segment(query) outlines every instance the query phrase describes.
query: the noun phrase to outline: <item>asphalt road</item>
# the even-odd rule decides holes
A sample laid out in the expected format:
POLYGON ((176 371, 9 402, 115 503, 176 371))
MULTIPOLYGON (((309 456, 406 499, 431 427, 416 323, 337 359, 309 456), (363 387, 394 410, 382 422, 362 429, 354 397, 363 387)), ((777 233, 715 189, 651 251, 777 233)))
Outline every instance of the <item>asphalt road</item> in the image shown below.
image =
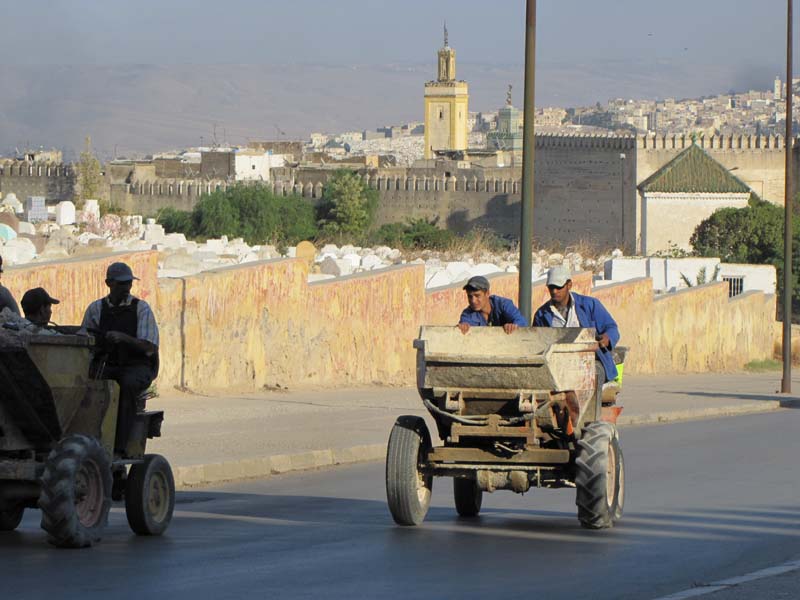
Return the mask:
POLYGON ((115 507, 105 539, 94 549, 65 551, 49 548, 38 525, 39 513, 30 510, 18 532, 0 535, 0 582, 4 598, 141 598, 153 595, 170 598, 444 598, 535 597, 551 599, 654 599, 707 582, 747 573, 800 557, 800 409, 786 409, 774 413, 658 426, 629 427, 621 432, 627 470, 627 512, 617 528, 596 532, 582 530, 576 521, 573 490, 534 490, 522 497, 506 491, 484 496, 484 509, 479 520, 458 520, 452 505, 450 480, 435 479, 433 505, 423 526, 403 529, 392 524, 384 499, 383 465, 375 463, 285 476, 180 493, 172 526, 164 538, 144 539, 131 535, 121 508, 115 507))

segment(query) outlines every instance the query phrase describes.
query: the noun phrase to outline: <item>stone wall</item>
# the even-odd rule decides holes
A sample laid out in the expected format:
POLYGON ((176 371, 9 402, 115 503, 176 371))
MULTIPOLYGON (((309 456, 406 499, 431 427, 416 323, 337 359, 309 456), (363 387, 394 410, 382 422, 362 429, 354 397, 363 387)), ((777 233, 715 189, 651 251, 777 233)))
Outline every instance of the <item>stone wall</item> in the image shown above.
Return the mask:
POLYGON ((2 282, 12 293, 18 302, 26 290, 36 287, 44 287, 51 296, 61 300, 60 304, 53 306, 53 321, 62 325, 79 324, 89 303, 108 294, 108 289, 104 282, 106 269, 109 264, 118 261, 127 262, 140 280, 134 282, 134 294, 146 300, 155 307, 157 303, 157 252, 136 252, 111 254, 89 258, 78 258, 48 262, 27 264, 19 267, 4 267, 2 282))
POLYGON ((28 196, 43 196, 51 204, 66 200, 73 200, 76 177, 71 167, 63 165, 54 165, 46 163, 21 163, 0 165, 0 194, 4 197, 10 193, 14 193, 23 206, 28 196))
POLYGON ((621 345, 628 346, 631 350, 625 366, 628 373, 675 373, 737 370, 751 360, 761 360, 772 356, 774 340, 775 296, 756 292, 748 292, 734 298, 728 299, 728 285, 724 282, 713 283, 653 298, 652 283, 647 277, 627 282, 595 289, 592 295, 602 301, 617 321, 621 332, 621 345))
MULTIPOLYGON (((280 259, 215 270, 180 279, 156 279, 157 257, 154 251, 57 262, 6 270, 3 281, 18 299, 30 287, 42 286, 63 302, 54 309, 54 319, 61 324, 79 323, 89 302, 107 293, 103 282, 106 265, 116 260, 126 260, 140 278, 133 292, 151 302, 160 325, 162 362, 158 385, 163 390, 176 386, 201 391, 253 391, 267 387, 292 387, 305 384, 332 386, 373 384, 408 385, 414 383, 415 355, 412 344, 421 324, 455 324, 466 303, 460 285, 424 292, 424 265, 407 265, 335 280, 307 284, 308 265, 299 259, 280 259)), ((592 290, 592 294, 602 300, 620 324, 623 344, 632 348, 625 370, 630 373, 669 373, 732 370, 741 368, 748 361, 773 355, 775 297, 752 291, 729 301, 725 283, 710 284, 654 299, 649 278, 592 290)), ((517 274, 492 277, 493 292, 517 300, 517 274)), ((587 293, 591 284, 590 273, 575 275, 575 291, 587 293)), ((548 295, 541 283, 533 289, 533 307, 538 307, 548 295)))

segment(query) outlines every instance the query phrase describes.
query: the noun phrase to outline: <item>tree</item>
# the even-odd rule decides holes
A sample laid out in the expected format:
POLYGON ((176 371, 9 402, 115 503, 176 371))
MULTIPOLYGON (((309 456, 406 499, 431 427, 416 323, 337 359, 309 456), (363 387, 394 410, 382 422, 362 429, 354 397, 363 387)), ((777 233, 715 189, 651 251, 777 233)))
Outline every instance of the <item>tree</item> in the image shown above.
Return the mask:
POLYGON ((84 150, 80 155, 77 167, 78 173, 78 186, 79 192, 76 200, 76 205, 82 206, 86 199, 97 199, 102 183, 102 173, 100 163, 94 154, 91 147, 91 139, 88 135, 85 139, 85 145, 84 150))
MULTIPOLYGON (((689 241, 699 256, 717 256, 725 263, 771 264, 777 268, 779 305, 783 295, 783 241, 784 213, 783 208, 761 200, 753 193, 746 208, 726 208, 718 210, 699 224, 689 241)), ((793 280, 792 284, 793 312, 800 306, 800 252, 798 248, 800 241, 800 223, 793 221, 793 245, 792 268, 793 280)))
POLYGON ((262 185, 238 185, 203 196, 191 213, 170 208, 162 209, 157 217, 167 232, 179 232, 191 237, 209 238, 222 236, 241 237, 249 244, 278 243, 294 243, 315 237, 317 233, 314 206, 299 196, 276 196, 262 185))
POLYGON ((373 223, 378 201, 378 191, 369 188, 355 172, 345 169, 340 169, 333 174, 324 187, 321 202, 318 211, 320 218, 320 224, 323 234, 332 235, 346 235, 358 238, 364 235, 373 223))

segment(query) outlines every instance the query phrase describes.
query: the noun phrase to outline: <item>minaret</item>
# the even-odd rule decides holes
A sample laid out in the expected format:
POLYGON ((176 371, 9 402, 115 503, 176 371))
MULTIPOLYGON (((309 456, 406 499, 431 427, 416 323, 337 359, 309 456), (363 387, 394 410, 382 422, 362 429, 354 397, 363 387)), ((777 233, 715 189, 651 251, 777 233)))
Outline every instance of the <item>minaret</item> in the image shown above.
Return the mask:
POLYGON ((425 84, 425 159, 433 158, 436 151, 450 151, 467 150, 468 86, 466 82, 456 80, 456 52, 449 46, 446 22, 444 29, 444 45, 438 52, 438 72, 436 81, 430 81, 425 84))

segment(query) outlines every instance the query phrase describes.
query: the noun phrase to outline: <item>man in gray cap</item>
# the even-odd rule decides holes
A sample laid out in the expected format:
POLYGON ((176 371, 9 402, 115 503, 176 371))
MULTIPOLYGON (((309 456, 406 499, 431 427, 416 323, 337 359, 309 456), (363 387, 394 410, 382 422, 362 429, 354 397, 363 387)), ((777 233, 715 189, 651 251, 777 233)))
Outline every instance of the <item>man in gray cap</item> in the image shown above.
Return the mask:
POLYGON ((482 276, 474 276, 469 279, 463 288, 466 292, 469 306, 462 311, 458 325, 462 333, 466 334, 472 326, 502 326, 506 333, 511 333, 519 327, 528 327, 528 322, 511 300, 507 298, 489 294, 490 286, 488 279, 482 276))
POLYGON ((157 375, 159 362, 158 354, 159 332, 153 312, 147 302, 135 297, 130 293, 134 276, 130 267, 123 262, 115 262, 108 267, 105 282, 109 289, 109 295, 90 304, 85 313, 82 326, 97 337, 97 349, 92 357, 91 372, 96 379, 115 379, 120 387, 120 400, 116 438, 116 452, 122 453, 127 445, 127 440, 137 409, 137 399, 151 384, 157 375))
POLYGON ((596 358, 602 365, 606 382, 617 378, 617 369, 614 362, 612 350, 618 343, 620 336, 617 324, 599 300, 572 292, 572 283, 570 270, 564 266, 550 268, 547 279, 547 286, 551 299, 540 307, 534 315, 533 326, 554 327, 572 327, 595 328, 597 336, 598 346, 596 358))

